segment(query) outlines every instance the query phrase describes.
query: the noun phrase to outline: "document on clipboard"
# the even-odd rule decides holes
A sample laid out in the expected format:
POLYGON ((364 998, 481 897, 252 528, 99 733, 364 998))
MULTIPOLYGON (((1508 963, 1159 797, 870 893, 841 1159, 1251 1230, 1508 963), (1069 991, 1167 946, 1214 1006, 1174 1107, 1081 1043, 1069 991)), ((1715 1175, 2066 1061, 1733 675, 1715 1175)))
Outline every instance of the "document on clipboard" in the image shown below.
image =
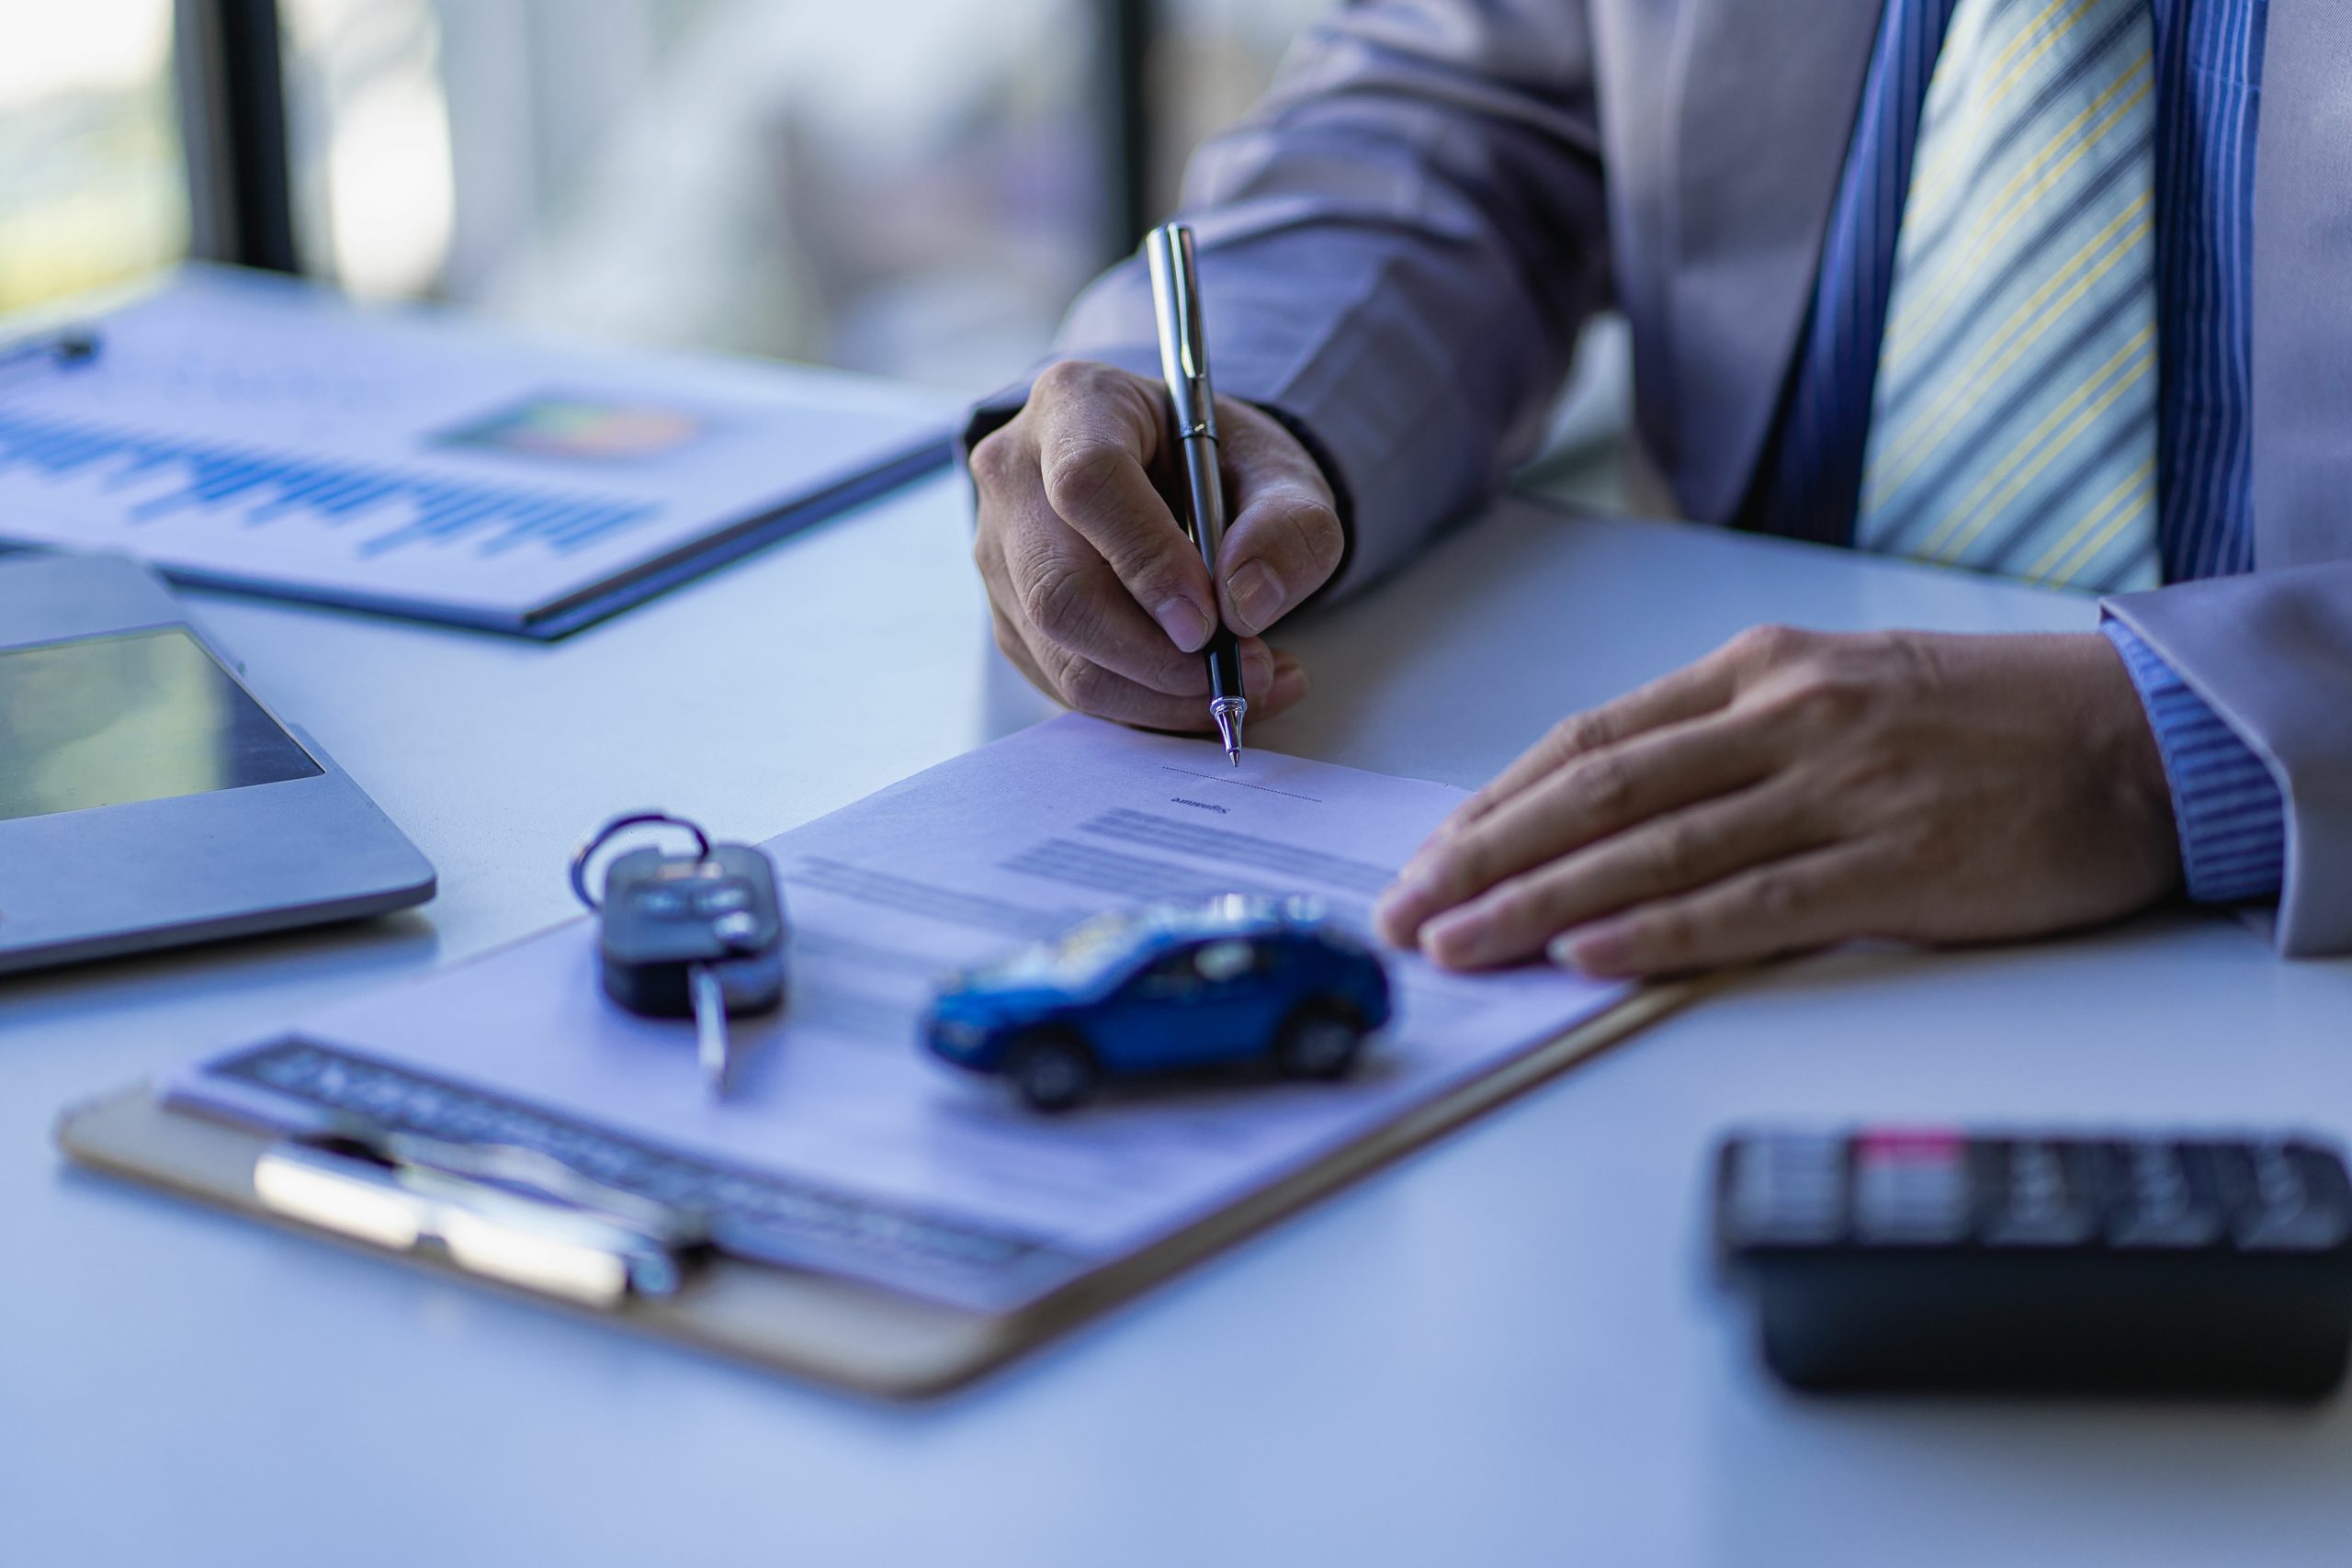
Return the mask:
POLYGON ((96 351, 48 365, 25 361, 0 378, 0 544, 130 553, 176 580, 544 637, 560 636, 946 463, 957 400, 838 373, 716 355, 576 346, 500 331, 440 310, 354 302, 328 288, 267 275, 194 264, 88 325, 96 351))
POLYGON ((567 923, 479 960, 327 1010, 278 1034, 209 1054, 164 1086, 173 1109, 284 1134, 363 1122, 441 1144, 489 1144, 560 1163, 606 1190, 704 1214, 729 1258, 853 1280, 972 1314, 1014 1314, 1142 1252, 1437 1101, 1624 1000, 1629 988, 1543 968, 1467 977, 1388 953, 1397 1015, 1343 1082, 1199 1082, 1117 1096, 1057 1118, 1026 1110, 1001 1081, 967 1076, 921 1048, 917 1024, 937 976, 1109 908, 1146 900, 1233 891, 1317 894, 1342 924, 1365 930, 1373 898, 1461 792, 1253 750, 1237 771, 1207 742, 1138 733, 1073 715, 951 761, 763 845, 779 869, 792 923, 790 1005, 775 1020, 738 1020, 739 1079, 724 1102, 705 1096, 687 1032, 621 1011, 597 987, 593 920, 567 923))

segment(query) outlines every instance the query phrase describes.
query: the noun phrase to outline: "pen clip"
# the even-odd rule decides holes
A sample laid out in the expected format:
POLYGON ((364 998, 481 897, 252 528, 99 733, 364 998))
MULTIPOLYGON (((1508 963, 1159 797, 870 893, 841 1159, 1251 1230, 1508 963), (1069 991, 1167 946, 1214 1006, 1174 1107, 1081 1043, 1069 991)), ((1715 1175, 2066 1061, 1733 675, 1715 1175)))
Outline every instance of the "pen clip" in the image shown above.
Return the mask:
POLYGON ((1199 287, 1193 235, 1187 225, 1170 225, 1176 287, 1174 300, 1181 368, 1189 379, 1205 382, 1207 359, 1203 323, 1198 305, 1199 287))
POLYGON ((1163 376, 1170 393, 1180 437, 1216 437, 1213 389, 1209 377, 1204 322, 1201 310, 1195 248, 1193 233, 1188 225, 1170 222, 1149 231, 1144 244, 1158 322, 1163 376))

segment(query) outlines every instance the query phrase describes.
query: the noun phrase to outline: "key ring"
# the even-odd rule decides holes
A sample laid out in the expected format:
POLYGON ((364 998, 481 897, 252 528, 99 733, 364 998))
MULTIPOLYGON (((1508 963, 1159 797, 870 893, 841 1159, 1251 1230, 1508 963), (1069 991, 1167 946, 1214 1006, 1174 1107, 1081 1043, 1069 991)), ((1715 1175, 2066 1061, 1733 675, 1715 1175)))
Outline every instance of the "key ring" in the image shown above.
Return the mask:
POLYGON ((588 892, 586 875, 591 859, 599 849, 626 829, 640 825, 662 824, 679 827, 693 834, 697 845, 696 861, 707 861, 712 854, 712 846, 704 829, 694 821, 656 809, 626 813, 610 819, 574 851, 570 862, 570 885, 579 901, 593 912, 601 908, 601 900, 588 892))

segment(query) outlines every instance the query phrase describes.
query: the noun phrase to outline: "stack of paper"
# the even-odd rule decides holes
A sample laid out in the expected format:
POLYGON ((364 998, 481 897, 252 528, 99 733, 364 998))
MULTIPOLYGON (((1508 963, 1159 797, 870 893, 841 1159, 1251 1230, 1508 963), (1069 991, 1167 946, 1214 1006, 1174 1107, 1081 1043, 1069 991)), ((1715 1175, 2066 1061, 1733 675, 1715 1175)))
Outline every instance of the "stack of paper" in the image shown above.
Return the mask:
POLYGON ((154 293, 96 322, 101 352, 79 367, 21 360, 0 375, 0 543, 130 552, 181 580, 551 637, 603 616, 945 462, 956 401, 844 375, 720 358, 583 349, 501 335, 451 316, 413 308, 359 307, 314 286, 228 269, 189 266, 154 293))

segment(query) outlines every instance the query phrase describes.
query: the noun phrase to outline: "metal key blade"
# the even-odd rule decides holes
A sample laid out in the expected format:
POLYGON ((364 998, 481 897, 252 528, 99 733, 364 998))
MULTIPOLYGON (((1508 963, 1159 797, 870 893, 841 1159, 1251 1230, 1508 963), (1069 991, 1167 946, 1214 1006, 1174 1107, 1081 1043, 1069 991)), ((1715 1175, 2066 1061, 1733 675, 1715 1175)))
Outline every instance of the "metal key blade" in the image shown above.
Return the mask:
POLYGON ((714 969, 706 964, 690 966, 687 979, 696 1033, 698 1057, 707 1090, 713 1099, 724 1099, 728 1093, 731 1051, 726 1008, 720 981, 714 969))

